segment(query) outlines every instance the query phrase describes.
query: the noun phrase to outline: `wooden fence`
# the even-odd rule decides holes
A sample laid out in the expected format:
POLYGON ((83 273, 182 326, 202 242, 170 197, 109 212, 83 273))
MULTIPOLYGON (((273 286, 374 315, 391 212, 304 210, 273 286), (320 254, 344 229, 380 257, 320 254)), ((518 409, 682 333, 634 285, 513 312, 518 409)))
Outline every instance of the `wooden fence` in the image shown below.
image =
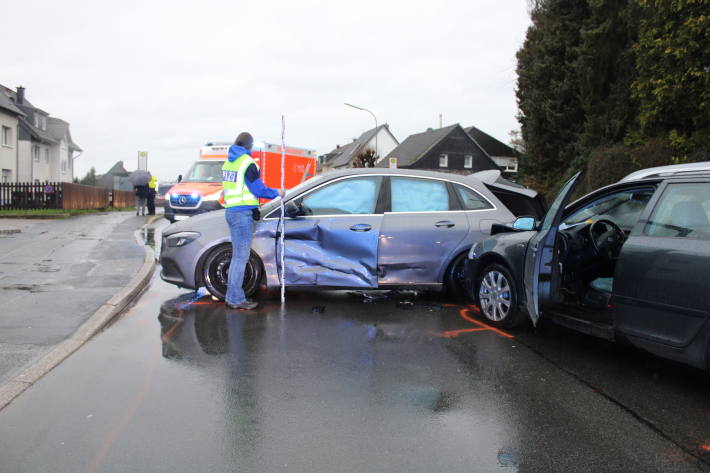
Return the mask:
POLYGON ((111 206, 117 208, 127 208, 135 206, 135 193, 131 191, 112 190, 112 197, 111 206))
POLYGON ((83 209, 99 209, 111 206, 118 208, 125 208, 134 206, 134 193, 127 191, 113 191, 113 199, 109 199, 109 191, 103 188, 82 185, 65 182, 45 182, 43 183, 0 183, 0 209, 9 210, 54 209, 70 210, 83 209))

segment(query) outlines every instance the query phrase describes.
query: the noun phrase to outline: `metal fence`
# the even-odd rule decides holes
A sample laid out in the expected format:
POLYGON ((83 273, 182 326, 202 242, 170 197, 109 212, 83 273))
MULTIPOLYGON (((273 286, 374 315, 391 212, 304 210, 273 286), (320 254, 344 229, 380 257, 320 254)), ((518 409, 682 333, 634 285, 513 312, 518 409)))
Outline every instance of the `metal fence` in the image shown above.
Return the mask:
POLYGON ((56 209, 68 210, 85 209, 99 209, 111 206, 118 208, 132 207, 134 203, 133 193, 128 191, 113 191, 113 199, 109 199, 109 191, 103 188, 82 185, 65 182, 45 182, 43 183, 0 183, 0 209, 9 210, 56 209))

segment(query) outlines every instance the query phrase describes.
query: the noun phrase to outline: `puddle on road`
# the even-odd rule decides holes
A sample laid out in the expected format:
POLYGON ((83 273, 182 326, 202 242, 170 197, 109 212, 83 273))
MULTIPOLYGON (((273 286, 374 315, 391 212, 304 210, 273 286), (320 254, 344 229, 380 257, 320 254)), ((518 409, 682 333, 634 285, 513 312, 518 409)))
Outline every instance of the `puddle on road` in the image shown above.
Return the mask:
POLYGON ((46 288, 42 285, 32 284, 13 284, 15 285, 5 286, 1 288, 4 290, 13 290, 26 291, 32 293, 46 292, 46 288))
POLYGON ((47 265, 41 264, 36 263, 34 266, 36 266, 36 271, 41 272, 57 272, 61 270, 60 266, 47 265))
POLYGON ((144 242, 145 245, 149 246, 154 249, 156 248, 155 235, 155 229, 153 228, 144 228, 142 234, 144 242))

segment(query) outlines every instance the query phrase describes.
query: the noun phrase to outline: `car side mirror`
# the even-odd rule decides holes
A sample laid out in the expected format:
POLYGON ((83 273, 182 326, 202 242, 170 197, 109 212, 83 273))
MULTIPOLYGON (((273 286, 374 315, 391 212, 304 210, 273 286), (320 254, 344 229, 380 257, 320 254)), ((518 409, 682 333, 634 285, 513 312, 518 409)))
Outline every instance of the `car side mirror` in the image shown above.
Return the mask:
POLYGON ((531 231, 535 229, 536 222, 534 217, 520 217, 515 220, 512 227, 516 230, 519 231, 531 231))
POLYGON ((182 180, 183 176, 180 174, 179 176, 178 174, 177 181, 179 184, 182 180))
POLYGON ((289 201, 284 204, 284 212, 286 217, 293 218, 298 217, 304 214, 303 210, 300 205, 297 204, 293 201, 289 201))

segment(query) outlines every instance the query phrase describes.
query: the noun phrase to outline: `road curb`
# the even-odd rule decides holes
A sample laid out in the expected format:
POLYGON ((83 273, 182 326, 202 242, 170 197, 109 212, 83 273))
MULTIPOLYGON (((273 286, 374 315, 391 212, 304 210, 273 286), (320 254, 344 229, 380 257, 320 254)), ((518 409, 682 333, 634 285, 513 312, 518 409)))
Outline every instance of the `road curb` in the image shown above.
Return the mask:
POLYGON ((146 220, 145 224, 134 233, 135 241, 144 248, 144 261, 136 275, 130 280, 128 284, 97 310, 68 338, 9 381, 0 386, 0 411, 4 408, 23 392, 68 357, 105 327, 127 307, 145 288, 153 274, 156 263, 156 256, 153 248, 144 245, 139 235, 144 228, 162 217, 157 215, 146 220))

